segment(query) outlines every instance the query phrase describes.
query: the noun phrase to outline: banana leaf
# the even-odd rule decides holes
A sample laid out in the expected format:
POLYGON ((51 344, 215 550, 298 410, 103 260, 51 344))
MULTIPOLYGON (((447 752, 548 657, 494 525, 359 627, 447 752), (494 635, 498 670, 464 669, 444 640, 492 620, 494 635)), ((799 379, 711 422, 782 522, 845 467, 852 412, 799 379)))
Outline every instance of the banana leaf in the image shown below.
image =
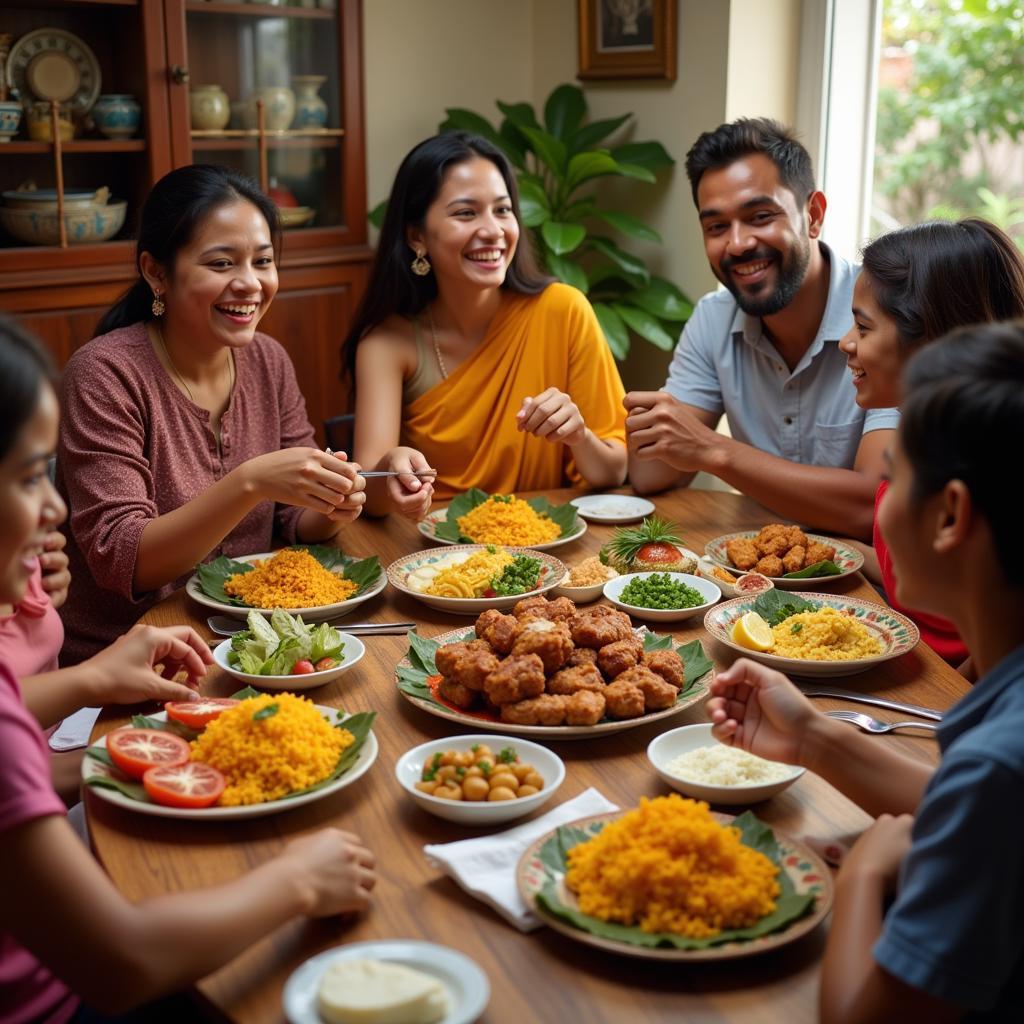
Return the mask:
POLYGON ((836 563, 830 560, 823 560, 806 567, 801 570, 785 574, 783 578, 791 579, 810 578, 816 578, 842 574, 842 569, 836 563))
MULTIPOLYGON (((356 597, 376 583, 380 576, 381 570, 378 557, 374 556, 360 560, 346 556, 337 548, 325 545, 294 545, 288 550, 305 550, 330 571, 341 565, 341 575, 357 585, 356 597)), ((220 556, 210 562, 197 565, 196 572, 200 588, 204 594, 221 602, 241 607, 248 607, 245 601, 224 592, 224 584, 230 576, 252 571, 254 567, 251 563, 231 559, 225 556, 220 556)))
POLYGON ((817 605, 790 592, 771 589, 760 594, 750 607, 771 626, 777 625, 789 617, 804 612, 812 612, 818 609, 817 605))
MULTIPOLYGON (((458 519, 487 500, 491 496, 476 487, 453 498, 447 509, 446 517, 435 524, 434 532, 436 537, 455 543, 477 543, 470 538, 463 535, 459 530, 458 519)), ((562 529, 559 537, 565 537, 577 532, 579 525, 576 508, 570 504, 554 506, 543 496, 525 499, 538 515, 546 516, 562 529)))
MULTIPOLYGON (((595 822, 585 830, 562 825, 542 847, 538 856, 548 877, 536 897, 537 903, 553 915, 588 933, 632 945, 647 947, 673 947, 685 950, 704 949, 725 943, 759 938, 781 930, 810 911, 815 901, 814 893, 797 894, 787 873, 780 869, 778 880, 781 890, 774 911, 746 928, 725 930, 713 937, 696 939, 672 933, 652 933, 643 931, 640 927, 601 921, 563 903, 560 897, 557 884, 566 871, 568 850, 599 833, 605 822, 595 822)), ((773 833, 769 827, 748 811, 734 819, 733 824, 741 830, 741 842, 762 853, 781 869, 780 852, 773 833)))

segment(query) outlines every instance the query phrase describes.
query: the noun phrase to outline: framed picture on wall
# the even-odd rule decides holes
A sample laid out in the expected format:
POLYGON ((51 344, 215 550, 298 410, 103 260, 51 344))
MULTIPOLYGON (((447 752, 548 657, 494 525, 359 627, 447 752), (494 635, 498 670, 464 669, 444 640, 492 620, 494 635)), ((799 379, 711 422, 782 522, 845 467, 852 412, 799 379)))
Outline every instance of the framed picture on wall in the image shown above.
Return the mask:
POLYGON ((581 79, 622 79, 643 78, 676 80, 676 28, 677 0, 578 0, 579 69, 577 77, 581 79))

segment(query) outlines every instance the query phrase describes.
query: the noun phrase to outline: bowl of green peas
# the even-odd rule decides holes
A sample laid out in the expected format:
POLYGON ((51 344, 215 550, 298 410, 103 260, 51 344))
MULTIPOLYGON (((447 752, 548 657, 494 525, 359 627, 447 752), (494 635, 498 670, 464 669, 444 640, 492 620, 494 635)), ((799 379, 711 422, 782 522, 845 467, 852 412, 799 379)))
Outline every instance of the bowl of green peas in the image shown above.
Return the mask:
POLYGON ((692 574, 671 572, 641 572, 622 575, 605 584, 603 594, 613 605, 638 619, 661 622, 680 621, 701 613, 721 598, 721 591, 713 582, 692 574))

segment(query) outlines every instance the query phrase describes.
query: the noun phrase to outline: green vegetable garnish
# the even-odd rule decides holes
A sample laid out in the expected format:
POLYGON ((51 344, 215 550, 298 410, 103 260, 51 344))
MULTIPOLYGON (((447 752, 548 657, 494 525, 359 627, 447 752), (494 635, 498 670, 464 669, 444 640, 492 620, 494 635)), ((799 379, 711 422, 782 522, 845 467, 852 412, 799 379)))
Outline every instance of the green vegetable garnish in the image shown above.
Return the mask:
POLYGON ((441 762, 443 756, 441 752, 435 752, 432 759, 430 766, 422 772, 421 781, 432 781, 436 778, 436 774, 441 762))
POLYGON ((513 561, 490 580, 490 587, 497 596, 511 596, 529 592, 537 588, 542 567, 539 560, 521 555, 515 557, 513 561))
POLYGON ((668 573, 654 573, 649 576, 633 578, 623 589, 619 598, 623 603, 646 609, 682 609, 695 607, 708 603, 700 591, 681 582, 673 580, 668 573))
POLYGON ((261 721, 272 717, 278 713, 279 709, 279 705, 277 703, 273 703, 266 706, 253 714, 253 721, 261 721))
POLYGON ((515 749, 511 747, 506 747, 501 750, 498 755, 498 761, 505 764, 514 763, 518 758, 515 749))
POLYGON ((617 529, 612 538, 601 550, 599 557, 603 564, 607 564, 624 573, 632 571, 633 563, 640 549, 646 544, 657 543, 676 545, 681 543, 676 524, 661 520, 654 515, 643 520, 640 526, 617 529))
POLYGON ((482 760, 477 763, 485 777, 491 773, 493 766, 491 762, 486 760, 482 760))
POLYGON ((802 629, 804 624, 802 622, 798 622, 791 625, 791 634, 795 634, 799 633, 802 629))
POLYGON ((799 613, 816 611, 818 606, 792 593, 772 589, 763 592, 757 597, 752 606, 752 610, 758 613, 770 626, 774 626, 799 613))

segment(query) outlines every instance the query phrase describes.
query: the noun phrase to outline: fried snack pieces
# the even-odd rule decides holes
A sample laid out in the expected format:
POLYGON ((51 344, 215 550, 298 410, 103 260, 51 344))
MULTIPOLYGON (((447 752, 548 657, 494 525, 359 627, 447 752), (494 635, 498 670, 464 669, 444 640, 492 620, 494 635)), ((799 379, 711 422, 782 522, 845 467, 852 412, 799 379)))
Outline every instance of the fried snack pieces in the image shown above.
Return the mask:
POLYGON ((733 539, 726 542, 726 556, 738 570, 756 572, 768 577, 778 577, 788 573, 795 572, 819 562, 834 559, 836 550, 833 546, 811 541, 799 526, 775 523, 764 526, 754 538, 733 539))
POLYGON ((488 709, 508 724, 548 726, 592 726, 605 719, 627 719, 672 706, 685 682, 683 662, 674 650, 644 651, 642 640, 634 634, 628 616, 609 606, 598 605, 579 612, 567 597, 551 601, 538 594, 521 600, 508 616, 490 608, 478 617, 475 627, 478 639, 447 644, 437 649, 434 662, 442 678, 438 695, 461 709, 488 709))

